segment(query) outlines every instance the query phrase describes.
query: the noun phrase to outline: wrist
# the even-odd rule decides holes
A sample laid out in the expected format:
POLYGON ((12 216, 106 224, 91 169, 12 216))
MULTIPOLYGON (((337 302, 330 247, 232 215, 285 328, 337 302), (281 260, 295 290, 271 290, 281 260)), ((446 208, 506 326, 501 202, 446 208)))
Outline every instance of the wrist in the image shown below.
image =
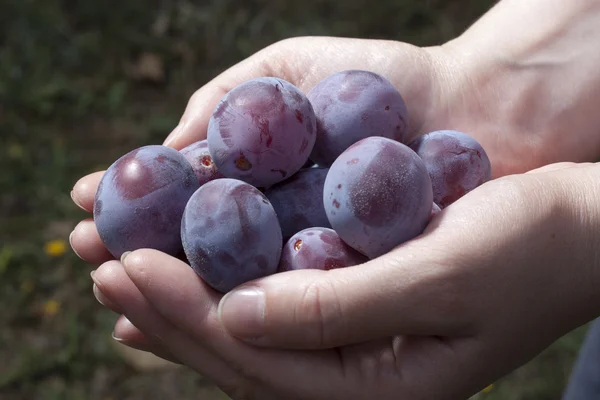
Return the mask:
POLYGON ((590 50, 597 48, 600 17, 600 0, 572 0, 568 2, 561 0, 502 0, 485 14, 461 35, 450 43, 459 43, 466 54, 477 56, 484 54, 488 58, 505 59, 509 61, 527 60, 536 55, 541 57, 536 61, 543 61, 541 56, 549 56, 553 50, 557 54, 584 52, 584 49, 590 50))
MULTIPOLYGON (((509 132, 524 139, 518 143, 507 143, 502 155, 500 175, 523 172, 547 164, 560 161, 595 161, 600 155, 600 115, 597 111, 596 101, 600 96, 600 54, 597 49, 600 38, 600 0, 575 0, 567 4, 561 0, 503 0, 460 37, 442 46, 445 51, 452 52, 458 64, 453 67, 462 72, 463 78, 454 83, 460 87, 452 89, 455 93, 478 96, 476 100, 469 103, 476 105, 462 112, 456 108, 448 115, 455 126, 473 125, 473 115, 481 115, 477 129, 485 132, 486 136, 495 136, 500 139, 509 132)), ((460 105, 464 100, 457 96, 456 101, 460 105)))

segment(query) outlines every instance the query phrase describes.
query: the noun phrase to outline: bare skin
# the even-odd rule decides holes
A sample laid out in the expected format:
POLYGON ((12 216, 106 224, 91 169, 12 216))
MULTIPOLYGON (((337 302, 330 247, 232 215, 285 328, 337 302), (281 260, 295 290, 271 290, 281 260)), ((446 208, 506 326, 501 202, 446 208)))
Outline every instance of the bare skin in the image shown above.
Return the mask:
MULTIPOLYGON (((193 95, 179 125, 165 143, 178 149, 204 137, 209 116, 220 96, 239 83, 257 76, 277 76, 293 83, 306 92, 321 79, 335 71, 354 68, 372 70, 388 77, 400 90, 409 106, 412 137, 443 127, 461 130, 477 137, 491 157, 496 179, 473 191, 438 215, 424 234, 381 257, 359 266, 333 271, 294 271, 244 284, 238 297, 228 293, 226 298, 207 287, 185 263, 157 251, 137 250, 120 261, 110 260, 91 219, 78 224, 71 237, 72 248, 84 259, 100 266, 93 275, 95 295, 105 306, 122 315, 115 327, 115 335, 129 345, 187 365, 213 380, 234 399, 464 399, 536 355, 561 335, 600 315, 598 288, 600 268, 600 207, 599 166, 586 163, 600 156, 600 119, 595 100, 600 97, 599 53, 596 46, 600 39, 600 0, 503 0, 462 36, 440 47, 420 48, 398 42, 327 38, 298 38, 277 43, 224 72, 193 95)), ((101 172, 82 178, 73 188, 73 200, 90 212, 101 172)))

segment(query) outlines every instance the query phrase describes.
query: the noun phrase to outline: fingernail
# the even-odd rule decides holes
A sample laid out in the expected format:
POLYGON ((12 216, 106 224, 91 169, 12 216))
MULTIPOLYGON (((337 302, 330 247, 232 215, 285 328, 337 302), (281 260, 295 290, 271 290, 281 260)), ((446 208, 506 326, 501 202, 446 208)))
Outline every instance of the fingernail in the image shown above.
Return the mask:
POLYGON ((163 143, 164 146, 169 146, 179 135, 181 131, 181 127, 182 125, 180 122, 180 124, 176 126, 173 130, 167 137, 163 143))
POLYGON ((81 259, 83 258, 77 253, 77 252, 73 245, 72 238, 73 236, 75 231, 73 230, 70 234, 68 240, 69 240, 69 244, 73 252, 81 259))
POLYGON ((120 259, 121 264, 124 265, 125 265, 125 260, 129 255, 131 252, 132 251, 127 251, 123 253, 120 259))
POLYGON ((116 335, 115 331, 114 330, 111 334, 112 338, 116 341, 119 342, 123 342, 124 340, 116 335))
POLYGON ((98 287, 94 282, 93 287, 93 292, 96 299, 103 306, 113 310, 117 309, 117 308, 99 289, 98 287))
POLYGON ((71 189, 70 196, 71 198, 75 205, 76 205, 81 209, 85 211, 87 211, 80 203, 75 197, 74 195, 74 191, 72 190, 71 189))
POLYGON ((114 330, 111 334, 112 339, 116 341, 116 342, 120 344, 136 350, 145 350, 136 345, 135 342, 131 342, 130 340, 119 337, 114 330))
POLYGON ((225 295, 221 300, 218 309, 218 317, 222 325, 234 336, 246 339, 255 339, 261 336, 264 330, 265 308, 265 294, 263 290, 258 288, 240 288, 225 295))
POLYGON ((96 271, 94 270, 89 273, 93 281, 93 293, 97 301, 102 305, 112 310, 112 311, 120 313, 121 312, 121 308, 118 304, 111 300, 106 296, 104 294, 100 288, 101 286, 94 276, 96 271))

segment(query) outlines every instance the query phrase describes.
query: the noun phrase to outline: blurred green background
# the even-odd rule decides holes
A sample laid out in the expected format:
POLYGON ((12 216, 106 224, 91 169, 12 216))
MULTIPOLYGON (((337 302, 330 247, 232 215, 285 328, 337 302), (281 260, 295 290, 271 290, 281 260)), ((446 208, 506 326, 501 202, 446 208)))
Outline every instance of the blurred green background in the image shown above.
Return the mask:
MULTIPOLYGON (((91 292, 90 266, 79 260, 69 249, 67 237, 79 219, 87 217, 70 202, 69 191, 80 176, 106 167, 119 156, 138 146, 161 142, 177 122, 191 93, 219 72, 274 41, 296 35, 326 35, 397 39, 420 45, 438 44, 459 34, 494 2, 490 0, 378 0, 308 0, 172 0, 107 0, 101 1, 37 0, 1 0, 0 11, 0 399, 34 399, 225 399, 209 382, 187 370, 161 364, 115 346, 110 336, 115 317, 96 302, 91 292)), ((559 399, 584 332, 583 328, 564 337, 536 359, 490 387, 479 399, 544 400, 559 399)))

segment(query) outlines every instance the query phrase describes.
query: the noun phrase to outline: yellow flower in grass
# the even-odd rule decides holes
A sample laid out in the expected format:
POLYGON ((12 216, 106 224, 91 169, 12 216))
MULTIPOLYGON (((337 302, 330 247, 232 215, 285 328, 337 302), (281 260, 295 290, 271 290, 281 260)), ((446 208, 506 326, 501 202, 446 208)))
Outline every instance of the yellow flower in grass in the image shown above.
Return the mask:
POLYGON ((42 311, 44 315, 49 316, 53 316, 57 314, 60 310, 61 305, 59 301, 52 299, 50 299, 43 304, 42 311))
POLYGON ((47 255, 51 257, 59 257, 66 253, 67 247, 66 241, 61 239, 53 240, 46 243, 44 247, 44 250, 47 255))

